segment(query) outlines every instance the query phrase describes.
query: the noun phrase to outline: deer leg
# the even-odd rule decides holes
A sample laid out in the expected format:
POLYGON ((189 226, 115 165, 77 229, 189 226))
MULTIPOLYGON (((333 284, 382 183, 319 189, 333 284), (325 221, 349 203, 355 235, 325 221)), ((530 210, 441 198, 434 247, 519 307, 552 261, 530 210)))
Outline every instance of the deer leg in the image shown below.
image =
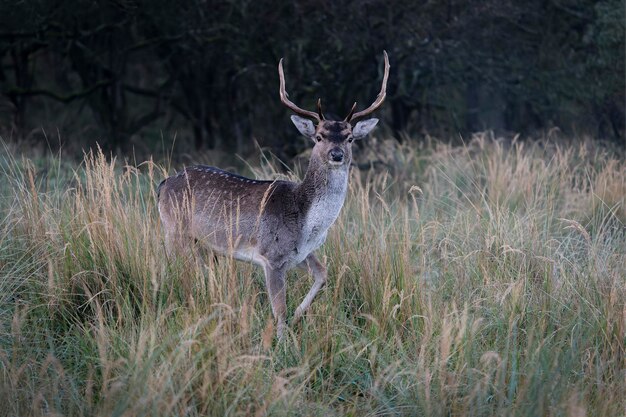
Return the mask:
POLYGON ((194 238, 188 234, 180 227, 170 228, 165 230, 165 246, 167 259, 172 260, 177 257, 181 257, 187 260, 193 259, 197 245, 194 245, 194 238))
POLYGON ((176 230, 171 231, 167 228, 165 231, 165 246, 167 257, 170 259, 185 252, 182 244, 183 240, 180 231, 176 230))
POLYGON ((311 253, 305 260, 298 265, 298 268, 305 269, 313 275, 315 281, 311 288, 295 312, 293 318, 294 322, 302 316, 310 306, 314 298, 319 291, 325 284, 327 280, 327 271, 323 264, 317 259, 315 255, 311 253))
POLYGON ((184 255, 189 253, 189 238, 185 232, 188 230, 188 221, 186 217, 181 216, 177 209, 173 214, 166 210, 160 208, 160 215, 163 226, 166 253, 169 260, 170 259, 178 255, 184 255))
POLYGON ((278 339, 282 339, 284 335, 284 331, 286 327, 286 292, 285 277, 286 275, 284 269, 274 269, 266 265, 265 269, 266 285, 270 302, 271 303, 273 315, 277 322, 277 335, 278 339))

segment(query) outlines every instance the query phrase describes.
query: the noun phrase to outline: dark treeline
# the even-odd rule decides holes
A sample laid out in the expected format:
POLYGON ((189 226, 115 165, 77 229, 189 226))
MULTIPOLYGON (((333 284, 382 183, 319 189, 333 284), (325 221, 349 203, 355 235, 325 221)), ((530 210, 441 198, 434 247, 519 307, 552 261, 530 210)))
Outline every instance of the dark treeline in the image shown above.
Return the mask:
POLYGON ((549 0, 520 2, 512 0, 461 1, 365 0, 345 1, 309 0, 286 2, 263 0, 200 1, 143 0, 44 0, 0 1, 0 133, 5 140, 44 141, 41 131, 51 131, 78 148, 98 142, 107 149, 121 151, 139 147, 149 152, 176 135, 180 150, 219 148, 243 153, 253 147, 253 139, 286 155, 295 151, 294 131, 278 98, 277 62, 284 56, 287 87, 293 101, 312 110, 321 96, 325 111, 343 117, 355 100, 364 108, 376 97, 382 74, 382 50, 388 50, 392 66, 387 103, 379 114, 392 134, 426 132, 445 137, 457 137, 485 129, 526 134, 557 127, 566 132, 622 141, 624 137, 625 67, 624 1, 549 0))

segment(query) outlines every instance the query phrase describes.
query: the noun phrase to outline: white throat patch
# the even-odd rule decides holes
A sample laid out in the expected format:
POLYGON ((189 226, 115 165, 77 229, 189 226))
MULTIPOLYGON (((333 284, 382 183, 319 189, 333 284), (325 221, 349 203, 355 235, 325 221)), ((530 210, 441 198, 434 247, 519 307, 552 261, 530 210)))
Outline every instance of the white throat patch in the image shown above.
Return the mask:
POLYGON ((303 231, 300 242, 298 246, 298 255, 296 261, 298 263, 302 261, 312 252, 321 246, 324 242, 326 238, 328 230, 338 217, 344 202, 347 190, 348 178, 348 171, 343 169, 331 170, 327 171, 328 174, 326 186, 328 187, 327 192, 313 200, 312 204, 308 211, 303 231))

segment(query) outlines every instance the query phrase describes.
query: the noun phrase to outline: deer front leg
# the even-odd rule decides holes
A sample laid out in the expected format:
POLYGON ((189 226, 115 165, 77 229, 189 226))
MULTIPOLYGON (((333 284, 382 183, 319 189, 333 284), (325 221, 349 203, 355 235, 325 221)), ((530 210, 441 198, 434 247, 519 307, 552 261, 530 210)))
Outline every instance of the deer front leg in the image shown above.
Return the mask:
POLYGON ((266 285, 270 302, 272 307, 272 311, 277 323, 277 335, 278 339, 282 339, 284 335, 284 331, 286 327, 286 292, 285 277, 286 275, 284 269, 274 269, 266 265, 265 269, 266 285))
POLYGON ((310 306, 314 298, 319 291, 325 284, 327 280, 327 271, 323 264, 319 262, 315 255, 311 253, 307 257, 307 258, 297 266, 310 272, 313 276, 315 280, 311 288, 295 312, 293 319, 294 322, 302 316, 310 306))

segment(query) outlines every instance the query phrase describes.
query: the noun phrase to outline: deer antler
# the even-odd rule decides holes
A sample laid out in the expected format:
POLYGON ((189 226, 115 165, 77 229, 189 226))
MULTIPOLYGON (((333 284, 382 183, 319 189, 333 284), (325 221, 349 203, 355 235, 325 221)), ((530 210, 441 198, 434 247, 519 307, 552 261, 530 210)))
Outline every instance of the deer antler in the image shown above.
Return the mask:
POLYGON ((358 102, 354 102, 350 111, 348 115, 344 120, 344 121, 348 122, 352 119, 357 103, 358 102))
POLYGON ((384 63, 385 63, 383 80, 381 89, 376 99, 367 109, 354 113, 354 110, 356 106, 356 102, 352 107, 350 112, 344 121, 349 122, 352 120, 363 117, 371 113, 381 106, 386 96, 386 88, 389 72, 390 67, 387 53, 383 50, 384 56, 384 63))
POLYGON ((279 91, 281 102, 290 109, 299 115, 317 120, 318 122, 324 119, 321 109, 321 98, 318 102, 318 113, 313 112, 305 110, 299 107, 292 102, 288 99, 288 95, 285 89, 285 82, 283 68, 283 59, 279 60, 278 72, 279 70, 280 87, 279 91))
POLYGON ((319 117, 321 120, 325 120, 325 118, 322 111, 321 102, 321 98, 318 98, 317 107, 319 117))

